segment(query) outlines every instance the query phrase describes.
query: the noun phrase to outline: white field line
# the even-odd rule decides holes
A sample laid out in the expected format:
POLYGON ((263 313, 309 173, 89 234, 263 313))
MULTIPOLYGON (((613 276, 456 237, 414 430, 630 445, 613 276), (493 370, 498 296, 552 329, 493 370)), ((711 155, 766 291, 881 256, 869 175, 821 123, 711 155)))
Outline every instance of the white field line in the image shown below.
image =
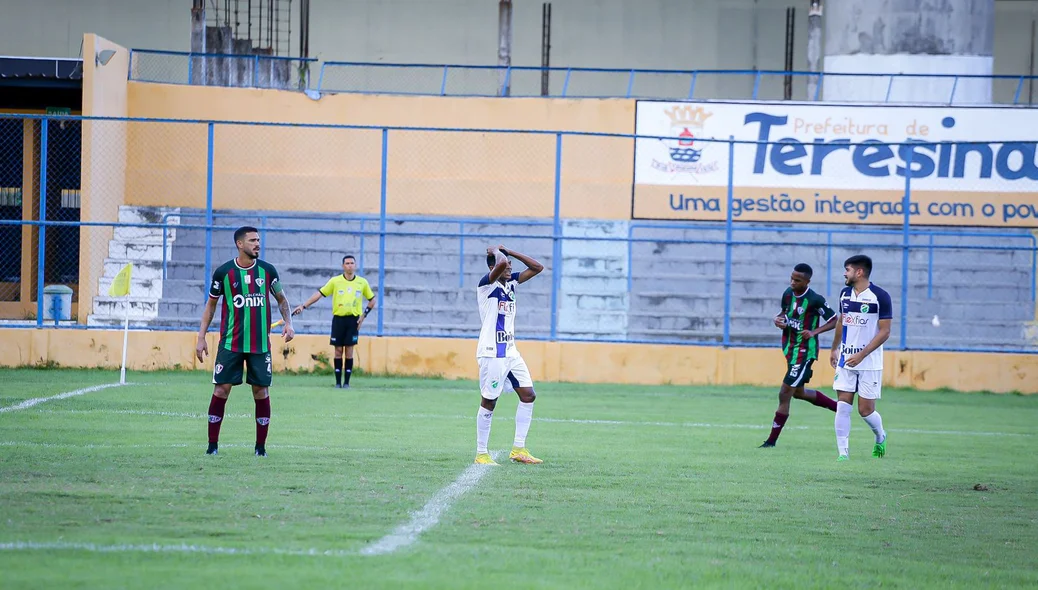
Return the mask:
MULTIPOLYGON (((422 509, 412 514, 412 518, 406 523, 401 525, 388 535, 361 550, 361 554, 368 556, 389 554, 414 544, 423 532, 433 527, 439 522, 440 516, 448 510, 455 501, 477 485, 480 481, 494 466, 473 464, 462 472, 456 480, 442 489, 429 500, 422 509)), ((494 451, 493 456, 496 461, 499 453, 494 451)))
MULTIPOLYGON (((772 428, 770 424, 733 424, 693 422, 645 421, 608 420, 602 419, 580 419, 534 418, 534 422, 618 426, 630 427, 635 426, 716 429, 740 429, 763 430, 772 428)), ((977 431, 911 429, 885 428, 889 432, 932 435, 1009 437, 1035 437, 1035 433, 1017 433, 977 431)), ((472 416, 460 415, 411 414, 405 415, 365 414, 366 418, 387 419, 411 418, 418 419, 461 420, 472 420, 472 416)), ((785 429, 794 430, 832 430, 828 427, 801 426, 786 426, 785 429)), ((495 420, 511 420, 511 416, 494 416, 495 420)))
MULTIPOLYGON (((352 551, 311 549, 305 550, 295 550, 275 548, 230 548, 182 544, 178 545, 160 544, 138 544, 102 545, 91 543, 15 541, 0 543, 0 551, 83 551, 99 553, 129 553, 136 552, 166 554, 177 553, 242 556, 259 555, 309 556, 328 557, 345 557, 358 554, 352 551)), ((412 518, 378 541, 360 550, 360 555, 369 556, 389 554, 414 544, 422 533, 437 525, 440 518, 453 504, 456 500, 476 486, 494 466, 473 464, 467 467, 456 480, 439 491, 419 511, 412 513, 412 518)), ((493 455, 496 460, 500 454, 496 451, 493 455)))
POLYGON ((119 383, 98 385, 67 392, 52 396, 40 398, 33 398, 25 400, 12 406, 0 407, 0 413, 10 412, 27 409, 42 403, 70 398, 101 390, 124 385, 119 383))
MULTIPOLYGON (((696 422, 636 421, 597 419, 574 419, 544 418, 536 417, 534 422, 568 424, 637 427, 698 428, 706 429, 755 430, 770 429, 770 424, 733 424, 696 422)), ((198 413, 185 413, 161 411, 135 410, 94 409, 86 410, 64 409, 57 410, 40 409, 37 413, 62 414, 106 414, 152 416, 199 419, 204 419, 207 415, 198 413)), ((889 432, 930 435, 997 437, 1035 437, 1035 433, 1016 433, 979 431, 912 429, 888 428, 889 432)), ((398 419, 471 420, 472 416, 411 413, 411 414, 387 414, 329 415, 334 419, 398 419)), ((784 427, 788 430, 831 430, 828 428, 799 425, 784 427)), ((238 418, 252 418, 253 414, 233 414, 225 417, 238 418)), ((496 420, 511 420, 511 416, 496 416, 496 420)))
MULTIPOLYGON (((180 443, 160 444, 97 444, 55 443, 28 441, 0 441, 0 447, 18 447, 68 449, 115 449, 138 448, 146 449, 195 448, 204 449, 204 445, 180 443)), ((367 453, 385 452, 386 448, 371 448, 333 447, 278 444, 272 447, 273 450, 282 449, 313 451, 341 451, 367 453)), ((221 443, 219 448, 242 448, 253 449, 254 445, 250 444, 221 443)))
POLYGON ((84 551, 98 553, 134 553, 138 552, 163 554, 176 553, 247 556, 254 555, 316 556, 323 557, 345 557, 356 553, 340 550, 323 550, 315 549, 297 550, 273 548, 246 548, 218 547, 183 544, 135 544, 103 545, 91 543, 14 541, 0 544, 0 551, 84 551))

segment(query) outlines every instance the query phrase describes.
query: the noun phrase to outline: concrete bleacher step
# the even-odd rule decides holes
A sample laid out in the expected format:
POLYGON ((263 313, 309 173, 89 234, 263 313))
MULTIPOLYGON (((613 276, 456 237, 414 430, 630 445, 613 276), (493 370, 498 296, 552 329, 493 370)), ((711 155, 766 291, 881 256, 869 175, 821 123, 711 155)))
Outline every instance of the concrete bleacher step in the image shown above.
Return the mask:
POLYGON ((93 303, 93 311, 92 315, 100 317, 123 318, 126 313, 126 305, 129 304, 129 317, 134 318, 153 318, 158 316, 159 300, 151 297, 131 295, 122 297, 112 297, 105 295, 95 297, 93 303))
POLYGON ((177 235, 177 229, 174 227, 115 227, 113 234, 113 240, 117 242, 161 245, 163 242, 163 235, 165 232, 165 243, 170 244, 176 241, 177 235))
MULTIPOLYGON (((473 337, 478 327, 474 285, 485 272, 485 246, 500 242, 538 258, 547 267, 543 276, 519 288, 519 332, 540 329, 550 316, 552 274, 556 261, 562 273, 558 303, 559 336, 590 339, 659 338, 686 341, 719 341, 724 309, 724 244, 671 244, 673 238, 696 240, 724 238, 723 226, 669 229, 642 222, 632 235, 653 241, 627 243, 587 240, 564 240, 561 260, 554 261, 551 221, 530 227, 469 220, 391 221, 387 226, 384 286, 378 285, 379 241, 376 235, 359 236, 359 230, 374 231, 379 223, 338 218, 280 219, 278 212, 220 211, 216 220, 219 224, 249 223, 263 226, 263 258, 278 267, 291 301, 298 304, 339 271, 342 254, 348 251, 364 261, 362 273, 383 298, 386 330, 473 337), (466 237, 406 233, 456 233, 464 226, 466 237), (526 234, 523 238, 499 238, 508 234, 526 234), (628 273, 633 289, 627 293, 628 273)), ((1032 252, 917 248, 909 256, 908 334, 928 339, 929 320, 935 312, 942 317, 941 339, 970 336, 987 342, 1019 339, 1022 321, 1033 319, 1032 252)), ((824 241, 828 226, 816 232, 781 232, 744 225, 735 234, 736 240, 790 241, 790 245, 737 245, 732 248, 731 329, 733 342, 774 344, 778 335, 770 324, 793 263, 803 260, 815 267, 814 290, 831 299, 842 289, 842 260, 861 248, 846 246, 853 240, 835 239, 831 250, 805 241, 824 241)), ((205 300, 205 230, 180 228, 170 250, 161 251, 161 231, 142 235, 133 248, 126 245, 111 253, 166 257, 167 276, 158 321, 179 321, 175 314, 190 314, 189 324, 196 324, 205 300)), ((876 262, 875 280, 895 296, 895 318, 900 320, 901 236, 895 233, 876 237, 868 252, 876 262)), ((564 220, 564 235, 570 237, 627 236, 628 223, 564 220)), ((213 232, 212 268, 236 255, 227 229, 213 232)), ((329 310, 326 299, 297 324, 326 332, 329 310)), ((134 279, 161 277, 162 260, 141 262, 134 279)), ((1018 244, 993 232, 992 237, 963 240, 971 244, 1018 244)), ((184 209, 181 224, 200 222, 184 209)), ((117 271, 124 257, 112 257, 108 266, 117 271)), ((161 218, 158 212, 134 213, 140 217, 161 218)))
MULTIPOLYGON (((163 291, 163 286, 161 280, 146 278, 138 278, 131 273, 130 290, 130 294, 134 296, 152 298, 158 299, 162 297, 163 291)), ((114 276, 102 276, 98 280, 99 294, 107 294, 114 280, 114 276)))

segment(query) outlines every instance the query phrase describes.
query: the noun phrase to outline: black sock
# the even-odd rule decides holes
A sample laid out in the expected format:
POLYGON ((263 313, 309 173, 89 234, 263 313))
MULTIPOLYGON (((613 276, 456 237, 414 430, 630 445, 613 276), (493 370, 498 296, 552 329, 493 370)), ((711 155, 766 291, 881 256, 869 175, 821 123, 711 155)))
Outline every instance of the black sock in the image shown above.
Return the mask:
POLYGON ((334 364, 336 385, 342 385, 342 373, 343 359, 339 358, 334 358, 334 364))
POLYGON ((349 385, 352 372, 353 364, 354 360, 351 358, 347 358, 345 361, 345 377, 344 384, 349 385))

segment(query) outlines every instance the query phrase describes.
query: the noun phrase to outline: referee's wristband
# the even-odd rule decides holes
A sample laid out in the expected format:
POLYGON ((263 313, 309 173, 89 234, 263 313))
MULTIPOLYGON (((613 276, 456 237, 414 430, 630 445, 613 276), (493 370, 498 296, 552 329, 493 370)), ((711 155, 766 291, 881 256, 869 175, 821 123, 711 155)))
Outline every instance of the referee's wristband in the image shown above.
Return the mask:
POLYGON ((369 315, 372 310, 371 308, 365 308, 365 311, 363 312, 363 316, 366 317, 369 315))

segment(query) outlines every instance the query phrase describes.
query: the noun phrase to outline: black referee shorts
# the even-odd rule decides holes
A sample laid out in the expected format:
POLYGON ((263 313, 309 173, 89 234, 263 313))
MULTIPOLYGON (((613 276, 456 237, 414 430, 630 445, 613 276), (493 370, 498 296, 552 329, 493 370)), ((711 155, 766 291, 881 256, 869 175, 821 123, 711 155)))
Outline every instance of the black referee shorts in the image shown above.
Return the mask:
POLYGON ((339 316, 333 316, 330 341, 331 345, 338 347, 349 346, 353 346, 357 344, 359 335, 358 324, 359 317, 355 315, 349 315, 339 316))

